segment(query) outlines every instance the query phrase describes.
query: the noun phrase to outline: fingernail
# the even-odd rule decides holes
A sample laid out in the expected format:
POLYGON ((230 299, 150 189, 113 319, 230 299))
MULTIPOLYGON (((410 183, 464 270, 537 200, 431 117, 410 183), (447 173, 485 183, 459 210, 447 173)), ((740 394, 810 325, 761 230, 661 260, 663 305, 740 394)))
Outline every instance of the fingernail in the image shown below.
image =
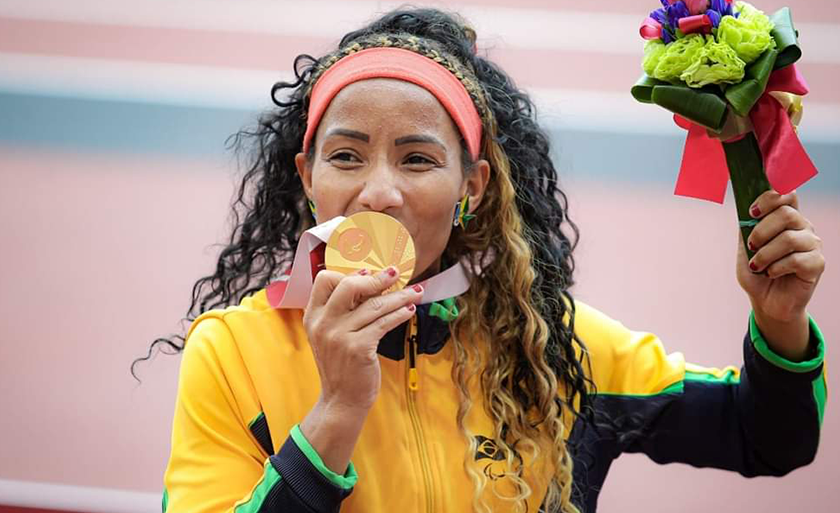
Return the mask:
POLYGON ((369 274, 369 271, 366 269, 362 269, 358 271, 359 276, 360 275, 365 276, 369 274))
POLYGON ((755 251, 755 246, 752 241, 748 241, 748 246, 750 250, 755 251))
POLYGON ((393 267, 388 267, 386 271, 387 273, 390 277, 394 277, 397 276, 397 270, 393 267))
POLYGON ((417 293, 421 293, 423 292, 423 288, 421 285, 417 284, 412 287, 415 292, 417 293))
POLYGON ((761 214, 760 208, 756 205, 753 205, 750 210, 750 214, 755 218, 759 217, 761 214))
POLYGON ((414 312, 416 310, 416 306, 413 304, 409 304, 407 307, 409 311, 414 312))
POLYGON ((749 264, 750 269, 753 271, 758 271, 758 266, 752 261, 750 261, 749 264))

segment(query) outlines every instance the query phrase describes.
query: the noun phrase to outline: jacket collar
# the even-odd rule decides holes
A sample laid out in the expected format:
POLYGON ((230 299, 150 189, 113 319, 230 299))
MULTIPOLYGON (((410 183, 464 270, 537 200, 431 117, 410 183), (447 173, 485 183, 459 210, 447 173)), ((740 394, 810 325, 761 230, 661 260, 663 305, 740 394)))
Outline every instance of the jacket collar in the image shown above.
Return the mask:
MULTIPOLYGON (((435 310, 440 309, 440 304, 436 303, 417 305, 415 316, 417 321, 417 354, 435 354, 441 350, 447 342, 450 334, 449 325, 435 310)), ((377 349, 377 353, 392 360, 400 361, 405 357, 406 343, 406 332, 408 325, 408 321, 388 332, 381 340, 377 349)))

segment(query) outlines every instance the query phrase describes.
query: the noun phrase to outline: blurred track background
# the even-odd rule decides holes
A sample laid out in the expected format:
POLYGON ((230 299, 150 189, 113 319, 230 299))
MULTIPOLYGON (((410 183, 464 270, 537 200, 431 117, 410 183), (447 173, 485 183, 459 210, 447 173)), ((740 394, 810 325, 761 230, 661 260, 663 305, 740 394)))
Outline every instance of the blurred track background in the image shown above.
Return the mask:
MULTIPOLYGON (((23 507, 85 512, 151 512, 159 509, 180 358, 162 355, 139 367, 140 386, 129 375, 129 365, 158 336, 179 332, 193 282, 211 270, 218 246, 228 234, 228 207, 239 170, 225 138, 254 122, 259 112, 270 107, 271 84, 290 77, 294 56, 329 52, 345 32, 400 4, 359 0, 306 1, 230 0, 0 0, 0 465, 0 513, 23 507)), ((477 28, 479 50, 497 61, 535 98, 542 125, 551 133, 564 191, 570 196, 571 216, 581 227, 575 294, 632 328, 656 332, 670 351, 683 351, 692 362, 716 366, 739 364, 750 305, 733 277, 738 225, 731 196, 723 206, 672 196, 685 135, 660 108, 636 104, 628 91, 640 73, 641 47, 637 26, 658 0, 599 2, 558 0, 463 0, 428 4, 459 12, 477 28)), ((815 463, 783 479, 745 479, 733 474, 678 465, 659 466, 642 457, 625 455, 617 461, 602 492, 600 512, 663 512, 662 504, 676 504, 678 513, 828 511, 839 510, 840 412, 833 399, 834 375, 829 371, 829 399, 820 452, 815 463)), ((802 209, 824 240, 828 267, 810 309, 829 341, 829 370, 838 366, 840 271, 840 4, 830 0, 755 0, 766 13, 789 4, 799 29, 804 55, 800 67, 811 85, 800 135, 821 174, 799 191, 802 209)))

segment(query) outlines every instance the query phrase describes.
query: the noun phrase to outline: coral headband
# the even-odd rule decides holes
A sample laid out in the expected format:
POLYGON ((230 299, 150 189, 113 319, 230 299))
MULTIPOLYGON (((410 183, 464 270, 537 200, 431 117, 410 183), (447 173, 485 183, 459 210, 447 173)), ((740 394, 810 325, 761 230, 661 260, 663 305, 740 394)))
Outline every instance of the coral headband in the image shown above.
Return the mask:
POLYGON ((308 152, 312 140, 323 115, 332 100, 340 90, 351 83, 374 78, 389 78, 403 80, 420 86, 432 93, 448 112, 466 142, 472 160, 478 160, 482 129, 481 119, 469 94, 459 79, 444 67, 431 59, 409 50, 394 48, 380 47, 367 49, 346 56, 330 67, 316 83, 312 91, 308 113, 308 122, 303 142, 303 153, 308 152))

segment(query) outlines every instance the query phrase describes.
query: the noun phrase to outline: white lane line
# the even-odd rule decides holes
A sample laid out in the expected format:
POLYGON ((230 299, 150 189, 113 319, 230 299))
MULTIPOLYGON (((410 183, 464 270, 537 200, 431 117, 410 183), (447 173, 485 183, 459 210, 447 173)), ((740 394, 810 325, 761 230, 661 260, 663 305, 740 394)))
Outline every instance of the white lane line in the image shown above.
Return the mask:
POLYGON ((48 483, 20 481, 0 479, 0 504, 7 506, 54 509, 72 511, 83 511, 91 513, 146 513, 159 512, 161 507, 162 494, 103 488, 87 487, 48 483))
MULTIPOLYGON (((7 71, 0 74, 0 91, 22 94, 121 101, 210 108, 260 110, 272 106, 269 96, 271 85, 278 81, 291 79, 291 74, 215 67, 24 54, 0 53, 0 69, 7 71)), ((541 122, 548 127, 580 130, 631 133, 671 134, 680 132, 666 111, 657 107, 638 103, 626 92, 604 92, 583 90, 528 88, 536 104, 541 122)), ((840 142, 840 103, 809 102, 806 97, 804 119, 800 133, 806 140, 840 142)))
MULTIPOLYGON (((267 0, 238 0, 234 4, 228 0, 146 0, 139 2, 124 0, 78 0, 70 3, 65 0, 0 0, 0 16, 31 19, 226 31, 280 34, 291 36, 322 37, 333 41, 381 13, 400 6, 402 2, 359 0, 350 1, 332 0, 285 1, 267 0)), ((462 14, 476 27, 482 48, 504 46, 531 49, 547 49, 641 56, 642 42, 638 35, 639 23, 647 13, 637 15, 504 7, 435 2, 462 14)), ((840 23, 797 23, 805 55, 809 62, 840 64, 840 23)))

